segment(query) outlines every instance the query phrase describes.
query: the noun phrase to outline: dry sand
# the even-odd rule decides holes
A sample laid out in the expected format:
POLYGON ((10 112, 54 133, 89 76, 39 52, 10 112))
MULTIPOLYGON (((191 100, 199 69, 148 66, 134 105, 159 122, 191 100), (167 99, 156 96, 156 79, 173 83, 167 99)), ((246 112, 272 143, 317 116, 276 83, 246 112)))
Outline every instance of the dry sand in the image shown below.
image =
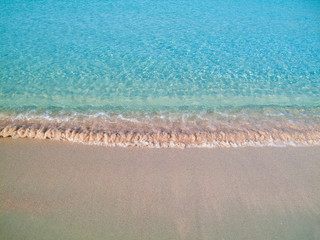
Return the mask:
POLYGON ((285 239, 320 239, 320 147, 253 148, 187 149, 164 149, 110 148, 44 140, 12 139, 0 139, 0 190, 1 212, 0 239, 121 239, 285 239))

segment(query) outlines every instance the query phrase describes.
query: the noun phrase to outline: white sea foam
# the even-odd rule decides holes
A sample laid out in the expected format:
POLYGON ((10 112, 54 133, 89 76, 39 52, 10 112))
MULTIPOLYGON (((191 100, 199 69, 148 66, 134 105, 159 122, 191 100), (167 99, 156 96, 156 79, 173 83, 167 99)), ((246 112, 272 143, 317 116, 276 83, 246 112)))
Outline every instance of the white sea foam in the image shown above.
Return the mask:
POLYGON ((58 140, 110 146, 129 146, 162 148, 173 147, 185 148, 190 147, 228 147, 251 146, 287 146, 320 145, 320 119, 314 116, 313 112, 302 112, 290 109, 289 113, 280 112, 269 115, 270 110, 263 110, 258 111, 246 110, 227 112, 173 112, 151 113, 123 113, 119 114, 109 112, 85 113, 66 112, 54 113, 50 112, 38 113, 33 111, 22 113, 0 113, 0 137, 21 137, 58 140))

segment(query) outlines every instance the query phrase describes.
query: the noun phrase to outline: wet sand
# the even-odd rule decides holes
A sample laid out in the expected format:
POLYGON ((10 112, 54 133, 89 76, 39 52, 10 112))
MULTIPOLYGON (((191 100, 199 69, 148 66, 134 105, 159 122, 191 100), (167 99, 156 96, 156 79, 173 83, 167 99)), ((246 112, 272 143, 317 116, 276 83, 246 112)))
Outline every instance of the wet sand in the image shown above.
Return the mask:
POLYGON ((46 140, 0 138, 0 198, 1 208, 0 239, 176 239, 320 239, 320 147, 250 148, 176 149, 118 148, 93 146, 46 140))

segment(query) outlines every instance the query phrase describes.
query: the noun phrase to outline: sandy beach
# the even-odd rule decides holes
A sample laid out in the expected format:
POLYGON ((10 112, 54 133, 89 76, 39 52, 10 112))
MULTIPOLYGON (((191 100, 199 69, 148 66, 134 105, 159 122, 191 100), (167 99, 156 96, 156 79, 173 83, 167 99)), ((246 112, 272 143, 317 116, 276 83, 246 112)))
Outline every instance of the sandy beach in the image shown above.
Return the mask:
POLYGON ((192 149, 113 148, 69 143, 58 141, 0 138, 0 174, 1 228, 0 239, 192 239, 320 239, 320 147, 287 147, 192 149))

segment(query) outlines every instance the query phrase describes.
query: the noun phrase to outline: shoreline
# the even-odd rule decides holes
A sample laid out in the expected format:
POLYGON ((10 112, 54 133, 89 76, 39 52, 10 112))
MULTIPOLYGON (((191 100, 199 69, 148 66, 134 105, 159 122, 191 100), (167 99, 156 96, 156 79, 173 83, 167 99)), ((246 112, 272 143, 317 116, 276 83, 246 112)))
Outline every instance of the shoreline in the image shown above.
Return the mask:
POLYGON ((302 109, 296 108, 276 108, 266 107, 257 109, 253 106, 244 109, 220 111, 188 111, 140 112, 85 112, 49 110, 40 113, 35 110, 15 112, 0 112, 0 137, 44 139, 50 139, 94 145, 130 147, 171 148, 208 148, 221 147, 264 146, 320 146, 320 135, 319 108, 302 109))
POLYGON ((238 130, 232 129, 204 132, 199 132, 158 130, 149 132, 129 131, 117 131, 113 130, 107 131, 99 131, 84 129, 80 129, 57 127, 35 127, 31 125, 28 127, 18 126, 7 126, 0 129, 0 138, 4 138, 21 139, 25 138, 39 140, 54 140, 73 143, 81 143, 87 145, 98 145, 106 147, 118 147, 157 148, 218 148, 241 147, 284 147, 288 146, 297 147, 305 147, 320 146, 320 132, 317 128, 303 129, 273 129, 269 130, 265 129, 242 129, 238 130))
POLYGON ((107 147, 84 145, 58 141, 0 138, 1 168, 1 237, 5 236, 9 239, 221 239, 316 239, 320 237, 320 208, 319 204, 320 188, 320 147, 264 147, 197 149, 164 149, 107 147))

